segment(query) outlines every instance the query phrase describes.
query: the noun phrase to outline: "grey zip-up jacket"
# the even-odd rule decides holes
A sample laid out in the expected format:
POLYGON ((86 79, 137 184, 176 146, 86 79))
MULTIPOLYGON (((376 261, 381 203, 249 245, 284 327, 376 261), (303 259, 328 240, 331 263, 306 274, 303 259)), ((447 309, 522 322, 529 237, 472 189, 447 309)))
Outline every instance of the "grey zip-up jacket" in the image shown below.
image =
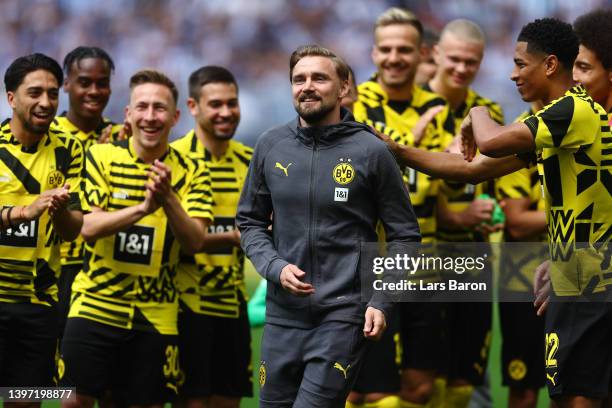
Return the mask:
MULTIPOLYGON (((363 324, 366 304, 361 301, 359 260, 361 242, 377 242, 376 227, 378 219, 383 223, 387 242, 413 243, 420 241, 419 228, 399 169, 391 152, 365 125, 355 122, 351 114, 343 110, 343 121, 335 125, 311 128, 298 127, 298 118, 285 125, 266 131, 257 142, 239 204, 236 220, 241 233, 242 248, 257 270, 268 282, 266 305, 266 322, 293 327, 310 328, 329 320, 344 321, 363 324), (313 285, 315 293, 304 298, 293 295, 280 286, 280 272, 290 262, 307 273, 302 280, 313 285)), ((391 304, 372 301, 367 304, 388 313, 391 304)))

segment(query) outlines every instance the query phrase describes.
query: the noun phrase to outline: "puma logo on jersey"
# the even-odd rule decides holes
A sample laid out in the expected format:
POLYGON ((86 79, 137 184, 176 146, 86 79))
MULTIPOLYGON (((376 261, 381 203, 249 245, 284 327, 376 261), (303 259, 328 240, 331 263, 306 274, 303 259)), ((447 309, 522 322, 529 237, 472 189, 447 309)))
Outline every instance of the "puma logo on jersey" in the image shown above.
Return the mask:
POLYGON ((288 176, 288 169, 292 164, 293 163, 289 163, 286 167, 282 166, 283 165, 278 162, 276 162, 275 167, 281 169, 284 173, 287 178, 288 176))
POLYGON ((112 193, 113 198, 122 199, 126 199, 129 197, 128 193, 122 190, 120 190, 112 193))
POLYGON ((340 363, 336 362, 333 367, 337 369, 343 373, 345 379, 347 379, 347 373, 351 366, 350 364, 345 368, 344 369, 340 363))
POLYGON ((547 379, 550 380, 553 386, 556 386, 555 379, 556 374, 557 376, 557 372, 555 372, 552 376, 547 373, 546 374, 547 379))

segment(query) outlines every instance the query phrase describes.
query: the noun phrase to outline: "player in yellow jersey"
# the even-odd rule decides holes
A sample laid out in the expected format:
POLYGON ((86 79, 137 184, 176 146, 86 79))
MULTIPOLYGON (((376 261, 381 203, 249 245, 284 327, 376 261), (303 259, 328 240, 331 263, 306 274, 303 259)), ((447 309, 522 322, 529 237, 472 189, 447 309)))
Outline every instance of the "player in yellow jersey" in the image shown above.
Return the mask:
POLYGON ((235 214, 253 149, 232 139, 240 120, 240 109, 238 97, 238 86, 232 73, 223 67, 204 66, 190 74, 188 107, 195 120, 195 127, 182 138, 172 143, 173 147, 192 158, 204 161, 211 173, 214 223, 210 225, 206 240, 207 251, 191 256, 182 257, 177 278, 180 292, 179 332, 181 364, 186 376, 186 381, 181 391, 181 397, 189 407, 239 408, 241 397, 252 396, 251 339, 246 306, 246 291, 244 279, 244 254, 240 247, 240 233, 235 227, 235 214))
POLYGON ((572 84, 571 68, 578 53, 578 40, 570 25, 554 19, 541 19, 525 26, 519 35, 515 53, 515 67, 512 76, 524 100, 541 100, 547 105, 536 114, 519 123, 504 127, 497 126, 482 108, 473 108, 462 130, 465 157, 471 159, 477 146, 483 154, 495 157, 537 150, 539 172, 543 181, 550 248, 553 297, 546 314, 545 368, 549 392, 559 407, 596 406, 609 395, 612 376, 612 336, 608 329, 612 323, 612 308, 607 289, 612 284, 609 247, 612 225, 612 139, 606 111, 579 87, 570 88, 572 84), (587 298, 592 302, 584 303, 582 298, 587 298))
MULTIPOLYGON (((71 135, 80 141, 86 153, 94 143, 106 141, 117 141, 122 131, 123 125, 115 124, 103 117, 103 112, 109 100, 111 93, 111 75, 114 69, 114 62, 108 54, 100 48, 79 46, 66 55, 63 65, 65 76, 63 87, 69 98, 69 109, 55 118, 51 125, 51 131, 71 135)), ((59 303, 58 303, 60 335, 62 335, 68 311, 71 292, 70 288, 77 273, 81 270, 83 263, 83 241, 81 236, 75 241, 63 243, 61 247, 62 257, 62 272, 58 281, 59 293, 59 303)))
POLYGON ((60 270, 59 244, 61 240, 72 241, 78 236, 83 220, 79 198, 84 153, 79 143, 48 131, 57 109, 59 92, 63 75, 59 63, 42 54, 33 54, 15 59, 6 71, 4 79, 8 102, 13 111, 13 117, 3 122, 0 129, 0 262, 0 384, 13 387, 30 386, 48 387, 52 385, 55 352, 57 341, 57 280, 60 270))
POLYGON ((83 269, 77 276, 72 288, 73 296, 62 343, 59 369, 60 385, 76 387, 77 401, 65 401, 67 407, 91 407, 104 391, 110 389, 115 400, 120 404, 128 406, 156 406, 172 399, 176 395, 181 378, 178 350, 177 316, 178 312, 178 292, 175 281, 180 250, 189 255, 202 250, 207 227, 212 220, 210 181, 207 168, 168 146, 168 137, 179 116, 176 106, 178 93, 173 82, 159 71, 143 70, 134 74, 130 80, 130 102, 126 109, 126 118, 131 127, 132 138, 117 143, 93 145, 86 154, 84 203, 91 211, 84 216, 82 234, 86 242, 83 269))
MULTIPOLYGON (((432 49, 437 68, 434 76, 423 88, 440 95, 448 100, 457 130, 466 115, 473 106, 487 106, 498 123, 503 123, 503 115, 500 105, 476 93, 470 86, 478 73, 485 52, 485 37, 480 27, 472 21, 461 19, 450 21, 443 29, 438 44, 432 49)), ((449 306, 445 313, 449 342, 449 354, 447 378, 448 382, 444 395, 446 407, 466 407, 471 398, 473 387, 483 385, 487 365, 492 313, 491 305, 487 303, 473 303, 463 302, 449 306)), ((486 241, 488 237, 482 230, 482 224, 490 220, 494 206, 492 200, 477 198, 484 193, 494 197, 493 181, 476 184, 441 181, 437 212, 437 237, 439 241, 458 242, 479 242, 486 241)))
MULTIPOLYGON (((501 362, 502 372, 502 384, 509 387, 508 407, 534 408, 537 404, 539 389, 544 386, 546 379, 542 362, 544 355, 544 344, 542 340, 544 333, 544 318, 536 315, 532 304, 534 273, 546 253, 544 245, 533 245, 512 244, 501 253, 499 281, 500 295, 499 311, 501 332, 503 337, 501 362)), ((531 166, 502 177, 496 181, 496 197, 502 203, 506 218, 503 241, 512 243, 537 242, 546 242, 546 218, 544 208, 544 199, 536 166, 531 166)), ((520 115, 514 122, 520 121, 534 114, 543 107, 540 103, 532 103, 531 109, 520 115)))
MULTIPOLYGON (((424 90, 415 84, 416 71, 422 56, 421 52, 423 29, 421 22, 409 11, 397 8, 390 8, 378 17, 375 26, 372 59, 378 71, 367 81, 358 86, 359 97, 354 107, 355 119, 362 122, 380 122, 402 135, 398 143, 417 146, 428 151, 443 151, 455 134, 454 120, 448 105, 442 97, 424 90)), ((377 401, 378 407, 388 403, 388 396, 399 392, 405 406, 426 404, 432 396, 434 378, 443 366, 445 361, 442 327, 442 304, 415 304, 402 304, 399 311, 401 331, 401 345, 393 341, 393 330, 388 330, 381 342, 373 347, 386 351, 386 357, 367 358, 356 385, 356 390, 368 394, 366 401, 377 401), (397 383, 397 370, 380 369, 379 361, 389 361, 388 368, 394 367, 395 349, 403 349, 401 388, 397 383), (368 361, 377 362, 373 367, 368 361)), ((417 216, 424 243, 433 242, 436 230, 436 206, 439 181, 407 167, 405 174, 413 207, 417 216)), ((398 404, 396 396, 394 404, 398 404)))
MULTIPOLYGON (((468 158, 472 160, 477 146, 484 155, 479 155, 470 163, 463 161, 458 155, 422 152, 417 149, 390 143, 402 163, 413 166, 432 175, 473 182, 510 173, 523 167, 536 149, 541 153, 538 162, 545 193, 548 233, 555 269, 551 273, 552 286, 556 297, 588 296, 600 300, 610 282, 605 253, 610 237, 611 219, 610 174, 612 143, 607 112, 579 87, 569 89, 573 83, 570 72, 578 51, 578 41, 570 26, 555 19, 542 19, 526 25, 519 36, 515 53, 515 67, 511 76, 525 101, 541 100, 546 106, 536 114, 517 124, 501 127, 492 120, 485 108, 473 108, 470 114, 471 123, 466 123, 464 148, 468 158), (528 153, 514 156, 515 151, 528 153)), ((546 358, 546 376, 550 393, 559 406, 596 406, 609 394, 612 369, 609 332, 596 327, 610 327, 610 304, 605 302, 570 302, 555 302, 547 313, 546 358)), ((598 48, 606 52, 609 47, 598 48)))

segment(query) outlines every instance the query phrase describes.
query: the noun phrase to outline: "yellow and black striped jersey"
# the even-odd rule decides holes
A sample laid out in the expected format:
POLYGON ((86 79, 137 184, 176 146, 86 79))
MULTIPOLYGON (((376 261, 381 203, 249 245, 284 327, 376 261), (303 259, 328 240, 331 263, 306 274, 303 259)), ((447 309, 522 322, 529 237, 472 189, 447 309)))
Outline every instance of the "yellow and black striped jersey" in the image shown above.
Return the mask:
MULTIPOLYGON (((82 317, 121 328, 172 334, 177 334, 178 293, 175 280, 179 256, 179 244, 174 238, 162 207, 156 211, 144 217, 129 228, 85 245, 83 269, 77 276, 72 287, 73 294, 69 317, 82 317)), ((134 151, 132 139, 109 144, 93 145, 86 154, 84 198, 84 207, 97 207, 109 213, 142 203, 145 195, 145 186, 150 166, 139 159, 134 151)), ((160 160, 171 168, 172 188, 190 217, 212 220, 212 197, 209 172, 204 164, 189 158, 169 147, 167 152, 160 160)))
POLYGON ((612 233, 612 136, 606 111, 589 97, 583 87, 576 86, 535 114, 523 120, 533 134, 538 155, 538 170, 543 184, 552 264, 551 279, 555 293, 559 295, 577 295, 599 292, 612 284, 612 270, 610 266, 611 248, 609 244, 612 233))
MULTIPOLYGON (((501 253, 500 266, 500 288, 509 291, 526 292, 532 293, 533 282, 535 270, 545 256, 545 247, 532 246, 531 250, 524 250, 523 246, 508 247, 501 253)), ((529 199, 529 204, 528 210, 545 212, 545 204, 540 181, 536 166, 532 165, 497 179, 495 186, 497 200, 516 199, 529 199)), ((532 110, 521 113, 514 122, 518 122, 534 114, 532 110)), ((538 242, 547 242, 547 237, 544 231, 539 237, 533 237, 538 242)), ((507 242, 513 242, 512 238, 505 231, 503 239, 507 242)))
MULTIPOLYGON (((455 212, 461 212, 468 208, 472 201, 482 194, 487 194, 494 198, 494 180, 474 185, 467 183, 458 183, 441 180, 440 192, 446 201, 448 210, 455 212)), ((455 127, 458 132, 464 119, 469 113, 470 109, 477 106, 483 106, 487 107, 493 120, 502 125, 504 124, 504 118, 501 106, 497 103, 476 93, 473 89, 468 88, 465 100, 458 108, 452 111, 455 122, 455 127)), ((444 225, 438 225, 437 238, 443 241, 461 242, 482 241, 483 239, 482 235, 472 230, 455 230, 444 228, 444 225)), ((432 91, 429 85, 425 85, 424 89, 432 91)))
MULTIPOLYGON (((102 132, 107 126, 112 125, 109 142, 117 141, 119 133, 123 126, 122 124, 115 124, 108 119, 104 118, 102 122, 98 128, 90 132, 85 132, 81 130, 66 117, 66 112, 64 112, 54 119, 50 127, 50 131, 70 135, 80 141, 85 152, 94 144, 97 143, 102 134, 102 132)), ((81 265, 83 261, 83 249, 84 241, 80 235, 77 239, 71 242, 63 242, 61 246, 61 251, 62 265, 81 265)))
MULTIPOLYGON (((0 127, 0 188, 1 206, 6 207, 31 204, 46 190, 62 187, 67 182, 70 186, 70 209, 80 209, 81 178, 83 166, 83 152, 81 144, 71 137, 48 131, 36 145, 24 147, 13 135, 10 128, 10 120, 6 119, 0 127)), ((0 232, 0 302, 24 302, 50 305, 57 302, 57 278, 60 271, 60 238, 54 231, 49 214, 45 211, 39 218, 0 232)))
MULTIPOLYGON (((432 151, 442 151, 451 142, 455 132, 454 121, 448 105, 444 99, 438 95, 424 90, 414 85, 412 92, 412 98, 407 101, 393 101, 389 99, 386 93, 377 82, 375 76, 358 86, 358 99, 354 106, 353 114, 358 121, 363 122, 370 121, 375 123, 379 122, 396 131, 395 141, 407 145, 414 145, 412 130, 420 118, 429 108, 440 105, 444 106, 443 111, 438 114, 427 127, 419 147, 432 151)), ((436 206, 438 190, 438 181, 409 167, 405 171, 405 176, 408 185, 411 201, 418 220, 423 242, 430 242, 435 238, 436 226, 436 206)))
MULTIPOLYGON (((246 300, 246 289, 244 281, 244 254, 241 248, 235 246, 208 251, 191 256, 182 256, 177 277, 182 307, 187 307, 196 313, 233 318, 238 318, 241 303, 246 300)), ((233 140, 229 140, 229 145, 224 155, 218 158, 213 156, 198 139, 193 129, 182 138, 172 143, 173 147, 183 154, 196 159, 204 160, 211 174, 211 186, 213 197, 213 207, 214 223, 209 226, 209 233, 217 233, 231 231, 235 229, 235 217, 240 196, 252 154, 253 149, 233 140)))
POLYGON ((111 133, 109 139, 109 143, 115 142, 119 141, 119 134, 124 124, 116 124, 107 118, 103 118, 102 123, 94 130, 89 132, 85 132, 81 130, 67 118, 67 112, 64 111, 54 119, 50 127, 51 131, 57 131, 71 135, 81 142, 85 152, 93 145, 97 143, 101 136, 104 129, 110 125, 111 125, 111 133))

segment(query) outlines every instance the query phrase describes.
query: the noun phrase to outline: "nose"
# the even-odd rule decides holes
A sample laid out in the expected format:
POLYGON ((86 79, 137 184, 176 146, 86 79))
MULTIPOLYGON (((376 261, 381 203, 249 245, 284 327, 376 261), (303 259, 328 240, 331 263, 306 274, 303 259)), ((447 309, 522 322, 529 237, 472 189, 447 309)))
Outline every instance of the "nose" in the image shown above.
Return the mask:
POLYGON ((52 106, 51 101, 51 99, 48 93, 47 92, 43 92, 38 100, 38 105, 42 107, 48 108, 52 106))
POLYGON ((313 82, 311 78, 309 77, 305 80, 303 88, 305 90, 312 90, 313 88, 313 82))
POLYGON ((144 120, 148 121, 152 121, 155 120, 155 111, 153 106, 149 106, 144 114, 144 120))
POLYGON ((399 61, 399 53, 394 49, 393 49, 389 52, 388 57, 388 61, 392 63, 399 61))
POLYGON ((89 87, 88 92, 91 95, 98 95, 100 94, 100 90, 99 86, 94 83, 89 87))
POLYGON ((513 69, 510 74, 510 79, 515 82, 518 80, 519 76, 518 71, 519 73, 518 67, 515 65, 513 69))
POLYGON ((227 104, 223 104, 219 110, 219 114, 220 116, 225 117, 231 116, 232 113, 230 108, 229 108, 227 104))

